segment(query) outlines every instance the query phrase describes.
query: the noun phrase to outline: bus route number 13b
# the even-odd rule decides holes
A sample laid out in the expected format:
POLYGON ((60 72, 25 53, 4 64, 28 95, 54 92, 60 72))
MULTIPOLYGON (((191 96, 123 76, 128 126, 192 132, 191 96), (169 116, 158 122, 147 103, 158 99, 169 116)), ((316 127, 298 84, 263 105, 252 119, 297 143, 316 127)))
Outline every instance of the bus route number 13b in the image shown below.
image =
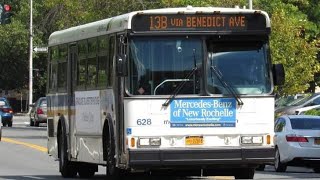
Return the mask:
POLYGON ((147 125, 151 125, 152 123, 151 119, 147 118, 149 119, 137 119, 137 125, 139 125, 140 127, 140 125, 144 126, 147 125))
POLYGON ((167 17, 165 16, 150 16, 150 30, 154 30, 153 29, 157 30, 162 29, 166 29, 168 25, 167 24, 167 17))

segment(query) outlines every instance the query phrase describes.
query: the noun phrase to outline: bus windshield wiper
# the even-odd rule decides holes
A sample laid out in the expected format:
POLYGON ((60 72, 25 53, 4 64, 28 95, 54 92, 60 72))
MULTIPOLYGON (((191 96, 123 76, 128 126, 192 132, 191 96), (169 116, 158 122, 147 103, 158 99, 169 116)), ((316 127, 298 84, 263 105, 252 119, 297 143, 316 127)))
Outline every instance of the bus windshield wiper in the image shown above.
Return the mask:
POLYGON ((190 77, 194 74, 197 69, 197 67, 194 67, 190 73, 189 73, 185 78, 181 79, 178 80, 182 81, 174 90, 172 94, 171 94, 169 98, 167 98, 166 102, 161 105, 163 106, 168 106, 174 98, 180 91, 182 87, 187 83, 185 82, 191 81, 190 77))
POLYGON ((236 100, 238 104, 239 106, 240 104, 240 106, 244 104, 239 96, 236 94, 234 89, 232 88, 234 87, 229 86, 229 84, 225 81, 223 80, 221 72, 214 66, 210 66, 210 69, 212 69, 214 73, 220 82, 224 87, 225 88, 231 93, 236 100))
MULTIPOLYGON (((190 73, 185 76, 187 77, 183 78, 185 80, 183 81, 175 88, 173 92, 170 96, 162 105, 163 106, 168 106, 174 98, 180 91, 182 87, 186 84, 187 81, 191 81, 190 78, 195 73, 198 68, 197 68, 196 64, 195 49, 193 49, 193 55, 194 63, 194 67, 190 73)), ((195 82, 195 77, 194 80, 195 82)))

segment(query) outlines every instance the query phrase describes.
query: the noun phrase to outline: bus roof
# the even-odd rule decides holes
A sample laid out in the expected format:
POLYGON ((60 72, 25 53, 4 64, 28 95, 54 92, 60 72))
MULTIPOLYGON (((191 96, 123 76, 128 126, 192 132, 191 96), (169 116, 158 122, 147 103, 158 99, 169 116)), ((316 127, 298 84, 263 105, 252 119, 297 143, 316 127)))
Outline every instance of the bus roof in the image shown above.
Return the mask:
POLYGON ((132 18, 136 15, 161 14, 240 14, 244 13, 249 14, 253 14, 258 13, 263 15, 266 19, 266 28, 270 28, 270 20, 268 15, 266 12, 259 10, 255 10, 235 8, 209 7, 197 7, 187 6, 189 7, 171 8, 156 9, 136 11, 121 15, 81 25, 58 31, 52 33, 49 38, 48 47, 60 44, 76 42, 76 41, 89 38, 107 34, 114 32, 120 32, 131 28, 131 22, 132 18))

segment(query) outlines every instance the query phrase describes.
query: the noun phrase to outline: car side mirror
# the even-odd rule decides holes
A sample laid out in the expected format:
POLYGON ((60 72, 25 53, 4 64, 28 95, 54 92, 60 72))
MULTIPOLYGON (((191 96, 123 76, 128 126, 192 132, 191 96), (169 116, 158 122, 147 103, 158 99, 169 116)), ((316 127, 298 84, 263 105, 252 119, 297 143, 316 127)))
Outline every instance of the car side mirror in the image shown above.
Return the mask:
POLYGON ((284 69, 283 64, 273 64, 272 70, 273 74, 273 78, 275 86, 276 85, 283 85, 285 82, 285 73, 284 69))

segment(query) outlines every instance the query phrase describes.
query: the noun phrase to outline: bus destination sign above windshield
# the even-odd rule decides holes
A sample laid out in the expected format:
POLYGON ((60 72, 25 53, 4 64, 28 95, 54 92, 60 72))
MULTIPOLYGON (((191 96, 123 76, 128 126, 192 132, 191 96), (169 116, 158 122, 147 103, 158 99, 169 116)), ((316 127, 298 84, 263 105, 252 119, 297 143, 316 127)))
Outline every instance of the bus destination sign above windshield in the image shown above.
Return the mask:
POLYGON ((135 31, 229 31, 233 32, 250 31, 266 31, 266 22, 265 17, 261 14, 212 14, 208 15, 198 14, 167 14, 169 15, 162 14, 157 15, 137 15, 133 18, 132 23, 132 30, 135 31))

